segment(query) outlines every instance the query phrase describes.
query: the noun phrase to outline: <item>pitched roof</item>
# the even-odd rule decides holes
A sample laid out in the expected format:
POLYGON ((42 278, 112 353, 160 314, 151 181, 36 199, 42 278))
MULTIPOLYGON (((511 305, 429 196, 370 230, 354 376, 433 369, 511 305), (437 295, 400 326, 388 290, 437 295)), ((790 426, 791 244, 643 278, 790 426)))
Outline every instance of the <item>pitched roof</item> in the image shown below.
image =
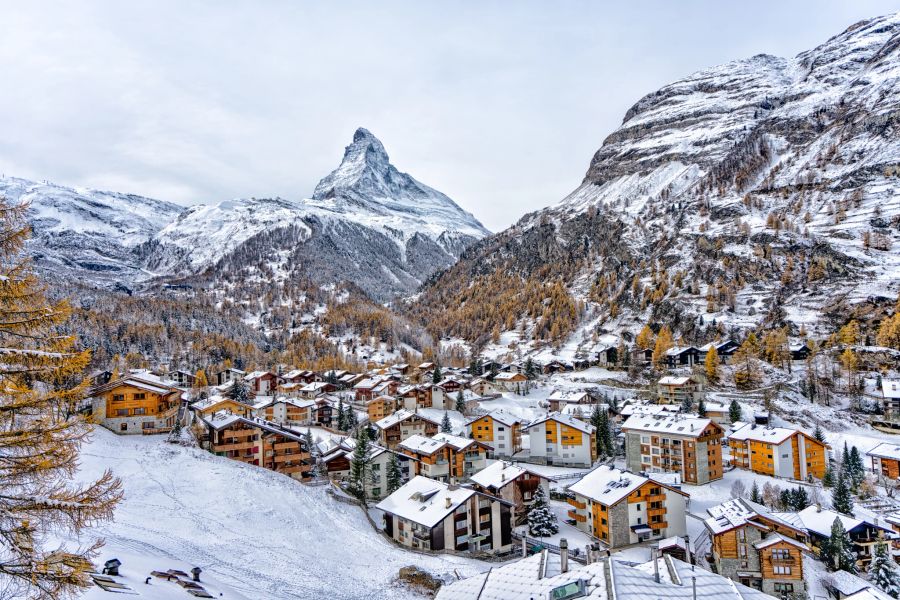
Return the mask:
POLYGON ((526 430, 550 420, 560 423, 567 426, 589 434, 594 431, 594 426, 579 420, 572 416, 562 414, 558 412, 553 412, 537 419, 527 425, 522 429, 526 430))
POLYGON ((512 482, 522 475, 530 472, 532 475, 541 476, 518 465, 504 461, 497 461, 484 468, 471 476, 471 481, 483 487, 497 490, 512 482))
POLYGON ((676 385, 684 385, 692 381, 690 376, 665 376, 658 380, 658 385, 667 385, 671 386, 676 385))
POLYGON ((416 417, 435 424, 440 424, 421 414, 415 413, 406 409, 401 409, 373 424, 380 429, 386 429, 406 420, 416 417))
POLYGON ((900 460, 900 444, 886 442, 884 442, 879 444, 867 452, 866 452, 867 455, 881 458, 887 458, 900 460))
POLYGON ((616 504, 646 483, 651 480, 646 477, 604 465, 594 469, 575 483, 568 487, 568 491, 608 506, 616 504))
POLYGON ((502 410, 498 409, 484 415, 480 415, 467 420, 466 423, 468 425, 485 417, 489 417, 497 422, 510 427, 518 423, 522 423, 521 419, 513 415, 502 410))
POLYGON ((762 549, 778 543, 786 543, 796 547, 801 550, 808 551, 809 547, 805 544, 777 533, 771 533, 763 539, 755 543, 754 547, 758 549, 762 549))
POLYGON ((450 485, 422 476, 416 476, 378 504, 377 508, 385 512, 430 528, 438 523, 476 493, 473 489, 450 485))
POLYGON ((769 530, 768 526, 756 520, 761 517, 780 524, 786 527, 800 531, 805 528, 794 520, 784 518, 780 513, 772 513, 766 507, 743 498, 734 498, 707 509, 707 513, 711 516, 704 521, 707 528, 714 534, 719 534, 744 525, 751 524, 759 528, 769 530))
POLYGON ((780 444, 787 440, 796 433, 801 431, 797 429, 793 429, 778 427, 758 427, 753 424, 748 425, 728 435, 729 440, 735 440, 742 441, 749 440, 773 444, 780 444))
POLYGON ((673 435, 697 437, 711 424, 720 429, 721 427, 713 422, 710 418, 678 414, 670 416, 656 415, 635 415, 628 418, 621 426, 622 430, 630 430, 673 435))

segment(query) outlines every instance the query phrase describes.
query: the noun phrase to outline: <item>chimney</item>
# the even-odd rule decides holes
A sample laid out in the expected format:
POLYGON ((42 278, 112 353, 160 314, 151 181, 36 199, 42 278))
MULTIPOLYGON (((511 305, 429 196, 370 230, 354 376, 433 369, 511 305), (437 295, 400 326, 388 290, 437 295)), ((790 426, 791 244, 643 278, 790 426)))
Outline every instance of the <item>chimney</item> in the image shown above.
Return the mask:
POLYGON ((651 559, 653 563, 654 571, 654 580, 656 583, 660 583, 659 567, 658 558, 658 547, 654 546, 651 549, 651 559))
POLYGON ((445 504, 446 508, 450 508, 452 504, 452 501, 450 497, 449 496, 445 498, 445 504))
POLYGON ((592 555, 591 544, 587 544, 586 547, 586 565, 590 565, 592 562, 592 555))
POLYGON ((816 505, 816 511, 817 513, 821 513, 822 507, 820 502, 817 502, 816 505))
POLYGON ((568 543, 566 538, 562 538, 559 543, 560 551, 560 567, 561 573, 568 573, 568 543))
POLYGON ((526 536, 523 535, 522 540, 522 558, 526 558, 527 556, 527 543, 526 536))
POLYGON ((692 576, 692 596, 693 600, 697 600, 696 578, 696 576, 692 576))
POLYGON ((200 582, 200 574, 203 570, 199 567, 195 567, 191 569, 191 570, 193 581, 198 582, 200 582))

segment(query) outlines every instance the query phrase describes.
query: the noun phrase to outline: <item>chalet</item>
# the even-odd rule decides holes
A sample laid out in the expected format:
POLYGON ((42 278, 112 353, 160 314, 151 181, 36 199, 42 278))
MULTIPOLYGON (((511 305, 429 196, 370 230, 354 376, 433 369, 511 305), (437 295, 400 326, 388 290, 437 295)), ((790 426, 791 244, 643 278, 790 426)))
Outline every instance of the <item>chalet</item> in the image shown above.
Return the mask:
POLYGON ((514 508, 514 521, 516 525, 523 523, 536 490, 540 487, 544 489, 546 497, 550 498, 550 481, 545 477, 520 466, 503 461, 497 461, 471 476, 471 481, 477 491, 483 492, 510 502, 514 508))
POLYGON ((199 419, 200 418, 219 412, 227 412, 246 417, 253 416, 254 411, 254 407, 248 404, 240 402, 228 397, 219 395, 215 395, 193 402, 189 407, 199 419))
POLYGON ((466 423, 466 434, 472 438, 490 447, 492 456, 499 457, 511 457, 522 449, 522 421, 509 413, 498 410, 487 414, 473 418, 466 423))
POLYGON ((636 472, 648 472, 679 473, 684 482, 699 485, 720 479, 723 475, 722 442, 724 429, 710 419, 681 415, 666 416, 632 416, 622 424, 621 430, 625 437, 626 464, 629 470, 636 472))
POLYGON ((311 399, 303 399, 288 397, 273 398, 269 397, 253 407, 255 416, 269 422, 288 427, 307 426, 316 421, 315 416, 316 401, 311 399))
POLYGON ((618 361, 618 349, 613 346, 608 346, 596 352, 596 364, 603 367, 614 366, 618 361))
POLYGON ((185 388, 194 387, 196 380, 196 374, 183 370, 176 370, 168 374, 168 379, 174 382, 178 387, 185 388))
POLYGON ((814 504, 796 513, 789 513, 788 518, 792 518, 806 529, 811 544, 819 549, 823 542, 831 537, 831 529, 835 519, 840 519, 850 541, 852 545, 852 549, 857 558, 857 564, 863 571, 873 557, 875 546, 883 541, 895 540, 899 536, 890 529, 867 520, 841 514, 814 504))
POLYGON ((207 449, 216 455, 263 467, 299 479, 309 476, 313 463, 304 435, 259 419, 252 419, 222 412, 202 418, 208 432, 204 444, 207 449))
POLYGON ((501 372, 496 375, 493 383, 498 386, 502 387, 506 391, 520 394, 524 392, 528 379, 523 374, 516 372, 501 372))
POLYGON ((681 405, 686 399, 690 399, 693 404, 697 402, 704 397, 702 384, 691 376, 665 376, 658 380, 657 385, 657 400, 659 404, 672 404, 681 405))
MULTIPOLYGON (((392 456, 397 456, 401 477, 401 483, 406 483, 414 475, 416 459, 404 454, 392 451, 372 443, 369 448, 369 473, 365 480, 366 498, 373 500, 380 500, 388 495, 388 486, 387 475, 390 461, 392 456)), ((332 452, 322 460, 329 478, 335 481, 349 482, 351 474, 351 464, 353 457, 355 442, 353 438, 344 439, 337 452, 332 452)))
POLYGON ((168 432, 174 426, 181 401, 182 391, 175 387, 174 383, 144 372, 129 374, 92 389, 90 393, 92 413, 101 425, 117 433, 124 434, 148 434, 168 432))
POLYGON ((552 413, 533 421, 522 429, 528 433, 530 445, 530 459, 536 462, 555 465, 590 467, 596 459, 596 435, 594 426, 577 419, 557 413, 552 413))
POLYGON ((665 356, 665 363, 667 367, 672 368, 683 366, 691 367, 700 362, 700 349, 691 346, 685 347, 675 347, 666 351, 665 356))
POLYGON ((811 350, 807 344, 803 343, 789 344, 789 350, 792 361, 804 361, 811 355, 811 350))
POLYGON ((252 392, 256 395, 266 395, 270 392, 275 390, 278 384, 278 376, 269 371, 254 371, 245 375, 243 379, 250 387, 252 392))
POLYGON ((404 440, 416 434, 429 437, 438 433, 439 423, 431 419, 404 409, 401 409, 373 424, 378 432, 380 444, 390 449, 394 449, 404 440))
POLYGON ((315 399, 315 406, 311 409, 313 416, 313 424, 320 425, 327 427, 331 427, 333 418, 334 407, 338 405, 338 400, 328 396, 324 396, 315 399))
POLYGON ((312 370, 305 370, 295 369, 284 373, 280 377, 281 380, 289 383, 308 384, 321 381, 324 379, 312 370))
MULTIPOLYGON (((491 599, 514 600, 566 600, 589 597, 593 600, 711 600, 772 600, 771 596, 730 581, 722 576, 667 555, 639 565, 606 557, 595 557, 595 551, 585 565, 573 562, 547 549, 543 549, 527 557, 488 569, 477 575, 445 585, 438 592, 434 600, 486 600, 491 599)), ((855 598, 852 600, 881 600, 876 598, 855 598)))
POLYGON ((399 544, 423 551, 453 550, 459 552, 488 553, 503 553, 512 549, 512 505, 504 500, 466 488, 455 485, 450 485, 421 476, 416 476, 376 506, 384 515, 384 532, 399 544))
POLYGON ((469 389, 475 393, 483 397, 489 397, 501 395, 505 388, 484 378, 479 377, 472 380, 469 385, 469 389))
POLYGON ((554 390, 547 398, 550 411, 556 412, 561 411, 567 404, 591 404, 594 400, 593 396, 588 392, 583 390, 554 390))
POLYGON ((900 444, 884 442, 869 450, 866 454, 870 459, 873 473, 893 481, 900 479, 900 444))
POLYGON ((728 437, 733 466, 766 475, 798 480, 805 480, 810 476, 818 478, 824 477, 827 462, 826 445, 800 430, 778 427, 761 427, 751 424, 731 433, 728 437))
POLYGON ((417 460, 416 465, 416 474, 450 483, 461 483, 467 481, 469 477, 486 466, 488 447, 478 441, 445 433, 439 433, 431 437, 412 435, 399 443, 397 450, 417 460))
POLYGON ((441 388, 445 394, 451 395, 456 394, 459 390, 463 389, 464 385, 460 380, 454 377, 446 377, 435 385, 441 388))
POLYGON ((574 369, 573 365, 557 360, 552 360, 541 367, 541 372, 545 374, 552 374, 575 370, 574 369))
POLYGON ((351 389, 358 383, 366 378, 364 374, 348 373, 338 378, 338 386, 343 389, 351 389))
POLYGON ((731 424, 730 415, 730 405, 721 402, 705 401, 704 405, 707 417, 725 428, 729 428, 731 424))
POLYGON ((315 381, 306 384, 298 390, 298 394, 301 398, 312 399, 324 394, 330 394, 336 392, 337 388, 334 384, 322 381, 315 381))
POLYGON ((661 540, 657 544, 658 553, 660 557, 664 556, 668 556, 687 563, 694 564, 695 561, 688 537, 690 536, 680 537, 682 536, 674 536, 661 540))
POLYGON ((399 399, 392 396, 379 396, 366 402, 366 409, 369 421, 374 423, 392 414, 398 409, 399 403, 399 399))
POLYGON ((889 419, 896 419, 900 418, 900 380, 896 379, 885 379, 882 380, 882 404, 885 417, 889 419))
POLYGON ((714 346, 720 363, 724 364, 728 363, 730 359, 741 345, 732 340, 727 340, 723 342, 710 342, 698 348, 699 352, 699 361, 704 362, 708 353, 714 346))
POLYGON ((805 529, 768 511, 765 507, 741 498, 735 498, 708 509, 709 517, 703 522, 710 539, 710 552, 708 557, 716 572, 742 584, 779 597, 805 597, 806 587, 804 581, 802 553, 809 550, 807 545, 808 535, 805 529))
POLYGON ((414 411, 421 408, 430 408, 432 405, 432 390, 431 386, 422 384, 423 385, 412 385, 400 386, 397 390, 396 395, 398 400, 402 407, 410 411, 414 411))
POLYGON ((452 394, 448 394, 440 386, 433 386, 431 389, 431 407, 440 410, 456 410, 457 401, 461 395, 465 410, 468 411, 477 409, 480 401, 485 399, 471 390, 461 388, 456 392, 452 394))
POLYGON ((375 388, 384 381, 381 377, 376 377, 374 378, 366 378, 360 381, 353 386, 353 389, 356 401, 360 403, 364 403, 376 397, 375 388))
POLYGON ((246 373, 242 370, 234 368, 228 368, 216 374, 217 385, 221 386, 232 383, 237 380, 242 379, 246 373))
POLYGON ((689 496, 684 492, 646 477, 607 466, 599 466, 567 488, 568 503, 572 507, 568 514, 578 529, 602 541, 610 550, 650 540, 663 539, 670 536, 684 536, 686 532, 686 509, 689 496))

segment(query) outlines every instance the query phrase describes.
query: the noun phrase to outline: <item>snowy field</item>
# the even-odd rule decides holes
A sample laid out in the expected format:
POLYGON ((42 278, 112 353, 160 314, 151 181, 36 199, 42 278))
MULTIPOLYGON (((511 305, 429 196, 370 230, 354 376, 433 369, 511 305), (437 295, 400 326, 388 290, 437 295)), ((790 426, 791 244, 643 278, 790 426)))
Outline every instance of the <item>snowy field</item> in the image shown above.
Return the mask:
MULTIPOLYGON (((466 558, 450 556, 425 556, 407 552, 393 545, 375 533, 359 508, 334 501, 322 487, 310 488, 277 473, 214 456, 202 450, 169 445, 159 436, 117 436, 99 427, 83 449, 80 479, 93 478, 109 467, 123 480, 126 498, 116 511, 116 521, 96 528, 88 536, 103 536, 107 542, 98 563, 117 556, 135 591, 148 598, 143 582, 150 570, 200 566, 211 590, 232 590, 221 597, 242 600, 329 598, 340 599, 394 599, 419 597, 394 582, 400 567, 415 564, 436 574, 468 576, 487 569, 491 565, 466 558)), ((92 600, 112 596, 95 588, 88 597, 92 600)), ((153 590, 161 590, 166 582, 154 582, 153 590)), ((179 589, 171 597, 189 597, 179 589)))

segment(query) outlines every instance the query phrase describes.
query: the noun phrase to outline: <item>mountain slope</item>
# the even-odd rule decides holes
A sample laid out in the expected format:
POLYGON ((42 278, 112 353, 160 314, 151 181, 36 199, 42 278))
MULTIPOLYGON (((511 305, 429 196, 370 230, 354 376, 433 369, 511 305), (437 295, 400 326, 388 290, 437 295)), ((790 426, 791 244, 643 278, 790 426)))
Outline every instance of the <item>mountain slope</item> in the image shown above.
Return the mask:
POLYGON ((0 196, 13 203, 27 203, 32 234, 27 247, 38 268, 54 277, 72 280, 89 279, 105 285, 130 282, 151 276, 141 270, 139 248, 185 208, 177 205, 134 195, 66 187, 48 183, 40 183, 12 177, 1 177, 0 182, 0 196))
POLYGON ((301 275, 322 284, 349 280, 377 300, 385 300, 402 293, 412 292, 427 276, 454 263, 462 249, 489 233, 476 219, 443 194, 398 171, 391 163, 380 141, 365 129, 358 129, 339 167, 318 184, 312 198, 296 201, 280 199, 243 199, 190 208, 158 233, 146 247, 146 268, 178 277, 205 271, 213 280, 223 268, 244 270, 249 277, 264 270, 284 279, 301 275))
POLYGON ((688 340, 704 341, 714 334, 763 324, 790 326, 794 334, 845 319, 874 297, 896 297, 900 280, 900 255, 897 250, 900 221, 900 81, 900 16, 892 15, 858 23, 822 45, 788 60, 762 55, 701 71, 643 97, 627 112, 623 123, 595 153, 582 184, 558 204, 527 216, 510 229, 480 242, 464 253, 459 264, 428 285, 412 309, 426 322, 445 322, 435 334, 466 334, 471 339, 499 324, 505 329, 533 327, 534 321, 520 317, 533 308, 521 303, 484 313, 494 316, 479 329, 463 332, 457 308, 446 311, 450 281, 457 289, 499 271, 563 282, 572 296, 586 303, 581 316, 553 339, 558 345, 580 325, 581 334, 564 346, 573 353, 616 341, 620 330, 635 332, 643 323, 669 324, 688 340))

